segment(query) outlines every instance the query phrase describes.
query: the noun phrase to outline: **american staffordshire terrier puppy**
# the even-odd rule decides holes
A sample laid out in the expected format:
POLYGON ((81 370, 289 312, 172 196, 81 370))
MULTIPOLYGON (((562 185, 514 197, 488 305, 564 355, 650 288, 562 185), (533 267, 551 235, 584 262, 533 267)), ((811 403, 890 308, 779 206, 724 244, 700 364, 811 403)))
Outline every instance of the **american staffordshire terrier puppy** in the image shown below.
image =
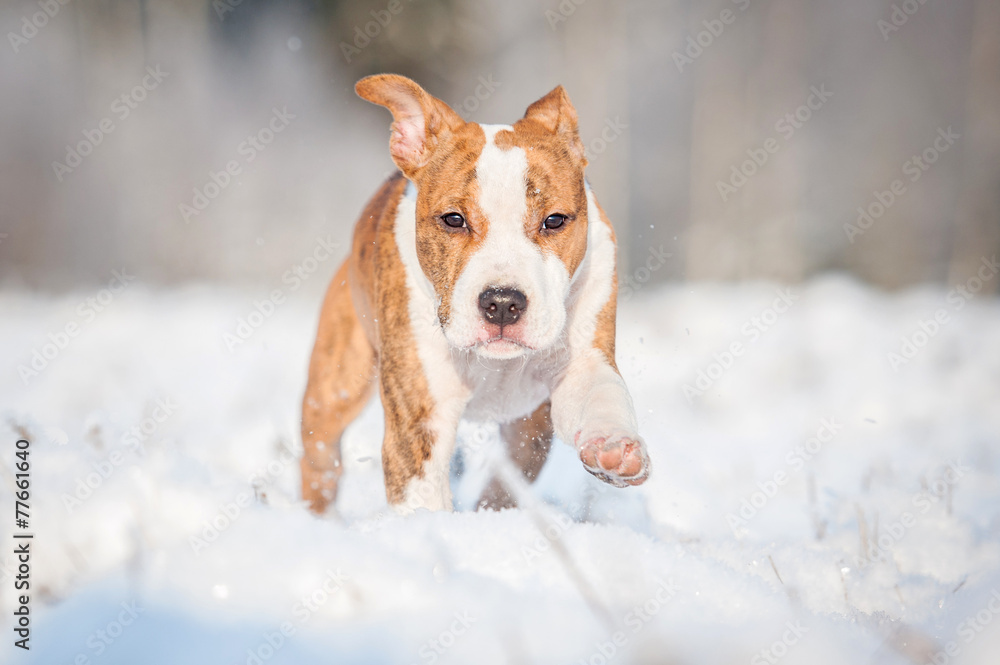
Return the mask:
MULTIPOLYGON (((575 110, 561 85, 531 105, 514 125, 483 125, 465 121, 448 106, 402 75, 375 75, 357 82, 358 96, 389 109, 393 116, 389 151, 398 169, 369 201, 355 227, 352 252, 335 275, 324 299, 303 402, 302 493, 312 510, 321 514, 335 498, 341 471, 340 440, 348 424, 359 415, 377 385, 386 418, 382 460, 388 504, 403 514, 419 509, 451 510, 450 467, 460 418, 498 422, 512 458, 529 481, 538 476, 554 434, 576 449, 586 470, 613 486, 639 485, 649 477, 650 464, 627 388, 615 363, 616 251, 614 231, 584 177, 586 162, 575 110)), ((497 509, 516 505, 509 491, 494 477, 479 505, 497 509)))

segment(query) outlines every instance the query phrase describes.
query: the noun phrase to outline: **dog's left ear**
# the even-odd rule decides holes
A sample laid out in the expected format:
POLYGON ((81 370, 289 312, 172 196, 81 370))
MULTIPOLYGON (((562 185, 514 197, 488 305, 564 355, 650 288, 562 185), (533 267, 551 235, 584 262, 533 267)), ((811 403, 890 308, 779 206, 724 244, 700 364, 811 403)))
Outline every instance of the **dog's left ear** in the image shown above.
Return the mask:
POLYGON ((455 131, 464 125, 465 121, 446 104, 428 93, 410 78, 392 74, 368 76, 355 85, 356 93, 365 100, 389 108, 394 118, 390 143, 390 150, 393 160, 406 176, 413 179, 419 170, 428 163, 442 136, 449 131, 455 131))
POLYGON ((572 154, 582 160, 584 167, 587 163, 583 145, 578 133, 578 117, 576 111, 563 87, 559 85, 543 97, 529 106, 524 116, 524 120, 535 122, 549 132, 556 134, 566 140, 572 154))

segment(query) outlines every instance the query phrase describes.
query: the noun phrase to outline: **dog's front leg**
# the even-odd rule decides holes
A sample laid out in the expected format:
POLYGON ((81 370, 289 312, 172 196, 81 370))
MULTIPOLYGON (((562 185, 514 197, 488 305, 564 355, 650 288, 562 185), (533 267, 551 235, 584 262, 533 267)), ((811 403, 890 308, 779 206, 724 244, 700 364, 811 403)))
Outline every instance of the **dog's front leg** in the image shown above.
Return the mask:
POLYGON ((553 424, 558 437, 576 447, 587 471, 617 487, 642 484, 649 476, 650 464, 646 446, 637 433, 637 422, 631 398, 620 374, 601 351, 595 348, 574 356, 551 395, 553 424))
POLYGON ((578 282, 576 299, 572 303, 568 326, 568 359, 551 390, 552 416, 555 435, 576 448, 586 469, 606 482, 619 487, 642 484, 649 477, 650 463, 645 444, 638 435, 636 418, 630 395, 615 363, 615 325, 617 293, 615 246, 613 229, 588 188, 588 242, 587 257, 578 282))
POLYGON ((383 373, 381 385, 383 406, 385 413, 385 435, 383 443, 382 458, 387 500, 397 513, 407 514, 421 508, 432 510, 453 510, 450 486, 450 463, 454 450, 458 422, 465 405, 465 399, 436 400, 427 392, 420 390, 423 377, 406 376, 407 381, 402 381, 400 376, 383 373))
POLYGON ((385 433, 382 451, 383 468, 388 502, 397 513, 407 514, 421 508, 432 510, 451 510, 450 463, 454 451, 458 423, 472 392, 460 378, 451 360, 443 334, 425 317, 413 317, 413 337, 399 335, 383 344, 383 352, 380 361, 380 388, 385 417, 385 433))

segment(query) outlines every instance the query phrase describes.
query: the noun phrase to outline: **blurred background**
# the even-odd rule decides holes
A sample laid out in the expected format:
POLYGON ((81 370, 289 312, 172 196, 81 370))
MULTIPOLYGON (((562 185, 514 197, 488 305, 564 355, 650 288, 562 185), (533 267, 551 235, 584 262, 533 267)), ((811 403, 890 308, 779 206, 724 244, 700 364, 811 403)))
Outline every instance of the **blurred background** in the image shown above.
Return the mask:
MULTIPOLYGON (((369 73, 395 72, 410 76, 472 121, 509 123, 556 84, 564 84, 579 111, 591 181, 621 236, 621 270, 640 281, 772 279, 795 282, 822 271, 844 271, 888 290, 925 282, 965 281, 1000 245, 1000 4, 993 0, 845 0, 835 3, 777 0, 655 1, 549 0, 538 2, 451 0, 5 0, 0 16, 4 37, 0 55, 0 283, 49 291, 93 287, 123 268, 154 286, 208 280, 250 285, 269 283, 311 254, 320 236, 346 249, 354 219, 383 176, 394 169, 386 151, 390 114, 355 97, 353 83, 369 73)), ((336 262, 322 265, 314 286, 321 289, 336 262)))

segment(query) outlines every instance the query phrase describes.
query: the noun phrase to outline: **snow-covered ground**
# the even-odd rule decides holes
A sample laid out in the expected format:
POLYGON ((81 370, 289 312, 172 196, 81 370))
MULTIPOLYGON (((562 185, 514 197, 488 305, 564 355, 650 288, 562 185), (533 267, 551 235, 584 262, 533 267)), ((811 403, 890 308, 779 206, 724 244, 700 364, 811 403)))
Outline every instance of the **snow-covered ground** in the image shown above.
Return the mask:
POLYGON ((3 442, 0 662, 52 664, 549 663, 996 663, 1000 642, 1000 302, 929 287, 889 296, 842 277, 827 277, 799 286, 686 284, 642 289, 620 308, 618 354, 654 463, 654 476, 641 488, 616 491, 586 474, 568 447, 557 443, 527 509, 497 513, 468 511, 497 443, 495 428, 463 425, 457 513, 387 515, 379 471, 380 413, 376 403, 349 433, 339 518, 313 518, 297 500, 298 407, 319 304, 318 295, 290 294, 241 345, 227 337, 267 294, 203 287, 157 292, 132 283, 119 294, 92 292, 57 298, 0 290, 0 432, 3 442), (13 441, 22 436, 31 441, 32 635, 28 653, 13 648, 13 441))

